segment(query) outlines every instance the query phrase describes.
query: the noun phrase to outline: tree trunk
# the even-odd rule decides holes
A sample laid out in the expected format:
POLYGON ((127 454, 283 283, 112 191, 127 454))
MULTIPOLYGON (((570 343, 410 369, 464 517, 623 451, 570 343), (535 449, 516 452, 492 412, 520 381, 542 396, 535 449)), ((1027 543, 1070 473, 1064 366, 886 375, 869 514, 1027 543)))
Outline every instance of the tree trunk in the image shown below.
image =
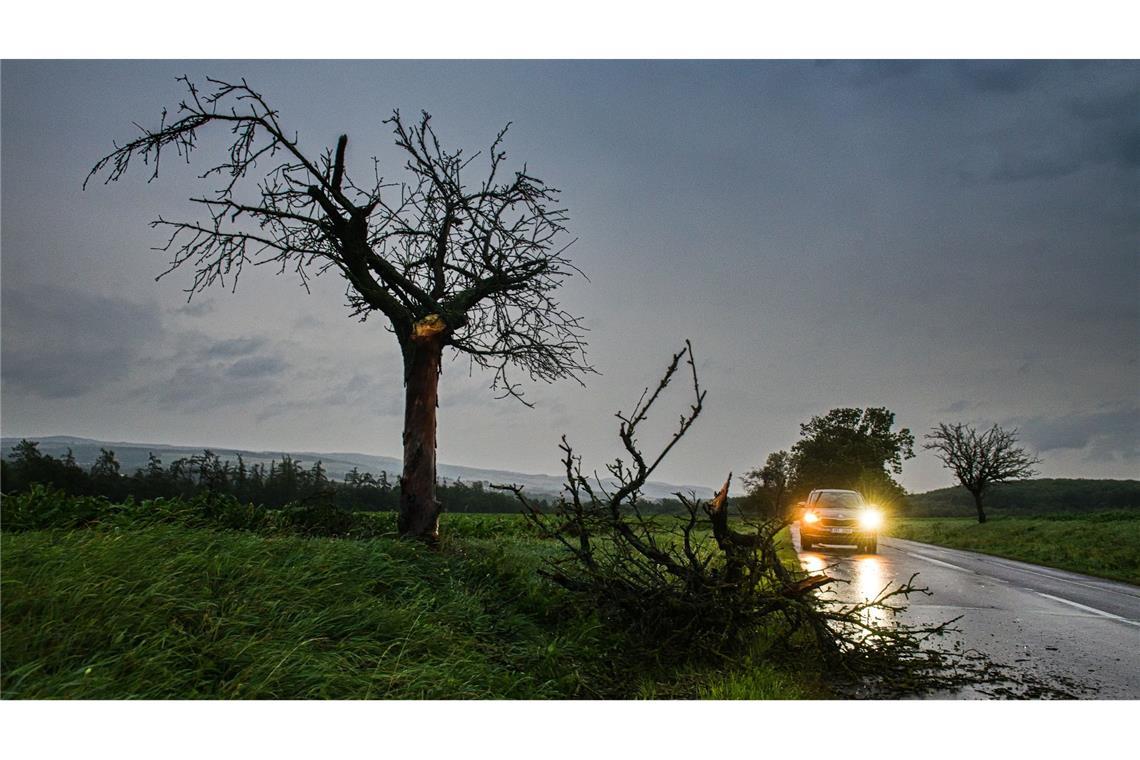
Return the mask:
POLYGON ((403 471, 400 481, 401 490, 398 528, 400 536, 421 539, 433 544, 438 538, 440 506, 436 498, 436 468, 438 385, 444 336, 419 322, 403 347, 406 391, 405 404, 403 471))
POLYGON ((979 491, 972 493, 975 503, 977 511, 979 523, 986 523, 986 516, 983 508, 982 497, 982 493, 979 491))

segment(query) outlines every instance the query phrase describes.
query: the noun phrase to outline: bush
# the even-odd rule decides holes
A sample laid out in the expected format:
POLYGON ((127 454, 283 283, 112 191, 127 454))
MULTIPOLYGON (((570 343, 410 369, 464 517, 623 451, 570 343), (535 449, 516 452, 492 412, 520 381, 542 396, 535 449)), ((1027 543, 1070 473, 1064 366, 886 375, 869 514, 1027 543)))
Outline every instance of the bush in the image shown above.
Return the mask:
MULTIPOLYGON (((121 503, 113 503, 104 497, 74 496, 54 488, 37 484, 24 493, 6 495, 0 504, 0 529, 10 532, 38 530, 66 530, 99 526, 123 529, 168 524, 191 528, 207 528, 248 531, 268 535, 293 535, 305 537, 331 537, 367 539, 396 535, 395 512, 350 512, 339 508, 329 499, 314 499, 292 503, 279 510, 273 510, 239 500, 229 495, 204 492, 188 498, 159 498, 137 501, 129 497, 121 503)), ((494 535, 496 531, 490 522, 477 526, 476 533, 486 536, 494 535)))
POLYGON ((86 527, 95 523, 111 511, 111 503, 107 498, 96 496, 70 496, 56 489, 35 483, 26 492, 4 496, 0 501, 0 528, 9 531, 22 531, 46 529, 72 529, 86 527))

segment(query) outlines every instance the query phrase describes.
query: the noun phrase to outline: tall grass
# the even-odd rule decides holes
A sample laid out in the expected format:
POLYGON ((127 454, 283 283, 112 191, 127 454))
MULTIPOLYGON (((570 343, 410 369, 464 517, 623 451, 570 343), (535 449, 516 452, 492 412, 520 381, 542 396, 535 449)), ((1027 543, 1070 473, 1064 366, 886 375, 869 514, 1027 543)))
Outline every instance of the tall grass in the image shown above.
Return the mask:
POLYGON ((552 618, 558 606, 519 563, 485 539, 471 542, 460 554, 435 553, 413 543, 390 540, 349 541, 332 539, 264 538, 248 534, 159 526, 136 531, 41 533, 3 536, 3 690, 6 697, 161 698, 287 697, 292 698, 446 698, 574 696, 578 689, 575 673, 582 668, 567 652, 590 653, 604 644, 587 617, 552 618))
POLYGON ((105 516, 93 528, 10 531, 0 536, 2 599, 0 692, 4 698, 337 698, 551 698, 660 696, 793 697, 818 694, 769 660, 701 666, 656 662, 651 642, 632 640, 535 572, 556 547, 533 534, 520 517, 445 515, 444 544, 436 550, 386 536, 358 539, 301 537, 276 528, 255 531, 199 527, 185 514, 132 528, 105 516))

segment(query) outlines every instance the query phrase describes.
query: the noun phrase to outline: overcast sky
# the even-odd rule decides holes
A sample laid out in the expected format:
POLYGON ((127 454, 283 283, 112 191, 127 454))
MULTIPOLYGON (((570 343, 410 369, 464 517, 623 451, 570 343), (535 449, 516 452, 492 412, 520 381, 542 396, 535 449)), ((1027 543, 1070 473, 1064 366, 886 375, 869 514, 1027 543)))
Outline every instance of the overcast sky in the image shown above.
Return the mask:
MULTIPOLYGON (((513 122, 506 145, 511 161, 561 189, 576 238, 571 258, 590 278, 567 284, 562 303, 585 317, 595 375, 584 389, 571 382, 527 388, 535 410, 493 396, 463 360, 445 364, 441 389, 440 460, 446 463, 555 473, 563 431, 593 465, 617 453, 614 411, 629 408, 686 337, 693 340, 707 397, 706 413, 658 472, 661 480, 710 486, 795 443, 801 422, 837 406, 888 406, 918 437, 939 420, 1017 426, 1050 477, 1138 477, 1140 428, 1140 63, 1020 62, 4 62, 2 66, 2 428, 5 435, 71 434, 95 438, 265 449, 337 450, 399 455, 402 402, 399 348, 377 319, 361 325, 347 317, 341 281, 328 275, 307 296, 293 278, 247 270, 235 295, 218 289, 185 303, 189 271, 154 281, 166 262, 150 219, 197 214, 186 198, 205 189, 195 176, 224 144, 207 142, 190 171, 171 162, 151 185, 141 171, 114 185, 79 188, 92 163, 182 97, 175 76, 248 78, 313 154, 349 133, 349 164, 363 174, 376 154, 388 178, 400 175, 386 115, 427 109, 447 144, 485 148, 503 123, 513 122)), ((905 465, 902 483, 917 491, 951 484, 936 459, 922 451, 905 465)), ((642 441, 649 447, 690 400, 680 386, 642 441)))

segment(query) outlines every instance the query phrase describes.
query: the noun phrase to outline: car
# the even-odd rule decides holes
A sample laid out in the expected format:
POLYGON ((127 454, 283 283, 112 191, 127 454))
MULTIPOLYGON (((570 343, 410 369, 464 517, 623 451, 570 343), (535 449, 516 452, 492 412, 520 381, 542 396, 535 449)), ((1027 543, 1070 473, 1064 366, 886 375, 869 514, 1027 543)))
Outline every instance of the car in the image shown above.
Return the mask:
POLYGON ((810 550, 817 544, 854 544, 863 552, 877 554, 878 534, 883 521, 882 513, 875 505, 867 503, 858 491, 838 489, 818 489, 812 491, 802 505, 802 513, 799 520, 801 550, 810 550))

